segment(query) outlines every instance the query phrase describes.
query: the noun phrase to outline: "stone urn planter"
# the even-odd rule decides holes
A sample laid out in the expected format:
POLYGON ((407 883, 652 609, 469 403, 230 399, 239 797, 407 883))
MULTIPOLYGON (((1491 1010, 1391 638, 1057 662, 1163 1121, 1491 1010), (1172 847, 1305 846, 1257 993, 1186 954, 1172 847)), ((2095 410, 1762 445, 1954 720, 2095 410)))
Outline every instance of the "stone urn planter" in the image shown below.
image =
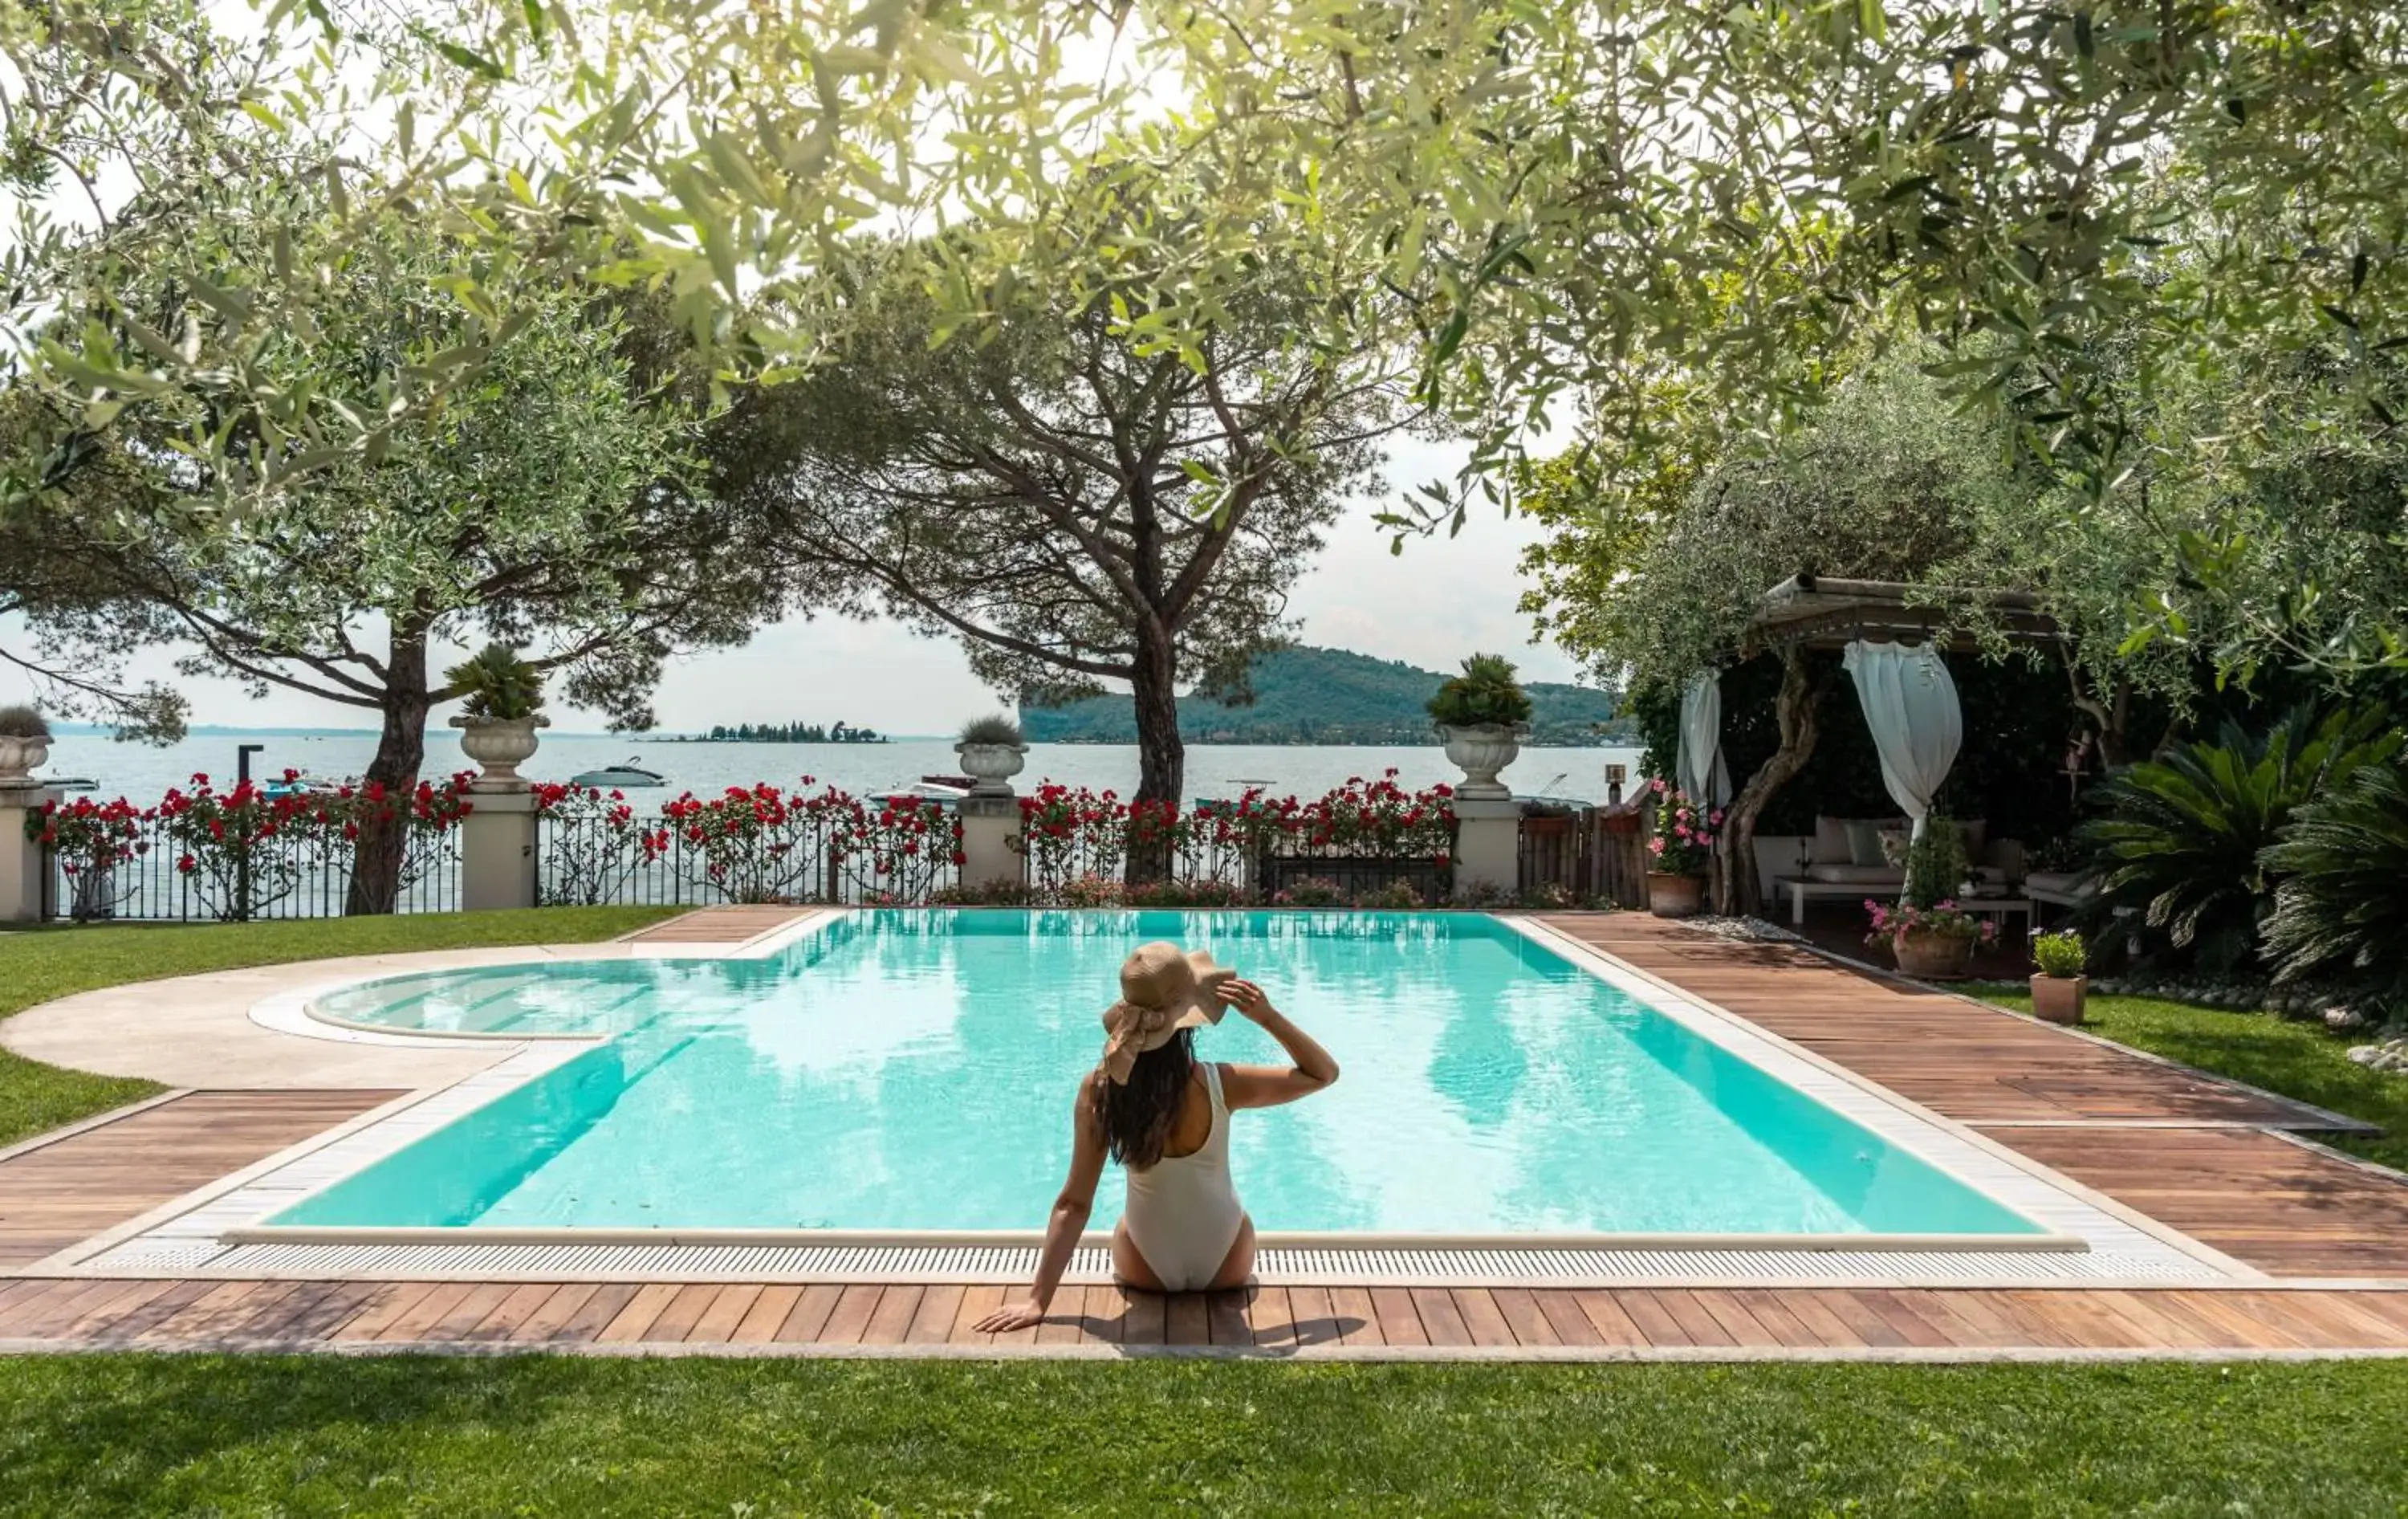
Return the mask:
POLYGON ((1447 758, 1463 771, 1466 779, 1455 790, 1456 797, 1473 799, 1503 799, 1511 797, 1511 790, 1497 778, 1518 756, 1520 742, 1527 731, 1524 724, 1485 724, 1474 725, 1441 724, 1440 730, 1447 758))
POLYGON ((481 767, 478 784, 505 788, 523 787, 527 782, 518 774, 518 767, 535 754, 538 746, 537 729, 550 725, 549 718, 542 715, 515 719, 480 718, 457 713, 450 719, 451 725, 462 729, 461 745, 463 752, 481 767))
POLYGON ((1011 780, 1025 768, 1027 745, 986 742, 961 742, 954 746, 962 769, 974 781, 968 795, 982 796, 1003 796, 1012 795, 1011 780))
POLYGON ((1955 980, 1966 978, 1978 939, 1973 934, 1921 928, 1909 928, 1899 931, 1890 941, 1897 968, 1904 975, 1921 980, 1955 980))
POLYGON ((32 770, 46 763, 49 755, 50 738, 9 736, 0 736, 0 787, 30 787, 38 783, 31 775, 32 770))
POLYGON ((2060 1025, 2077 1025, 2082 1021, 2088 980, 2086 976, 2057 977, 2036 973, 2029 978, 2033 1014, 2042 1020, 2060 1025))
POLYGON ((1646 876, 1649 910, 1652 914, 1665 918, 1684 918, 1697 914, 1702 910, 1704 880, 1695 875, 1649 872, 1646 876))

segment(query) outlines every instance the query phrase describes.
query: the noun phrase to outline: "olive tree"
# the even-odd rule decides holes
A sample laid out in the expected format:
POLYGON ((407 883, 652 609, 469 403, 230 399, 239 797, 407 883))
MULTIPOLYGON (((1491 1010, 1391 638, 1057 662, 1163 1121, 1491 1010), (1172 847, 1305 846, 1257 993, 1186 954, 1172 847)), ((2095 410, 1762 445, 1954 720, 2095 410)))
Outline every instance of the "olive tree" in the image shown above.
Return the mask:
MULTIPOLYGON (((1051 700, 1125 684, 1136 708, 1141 801, 1179 803, 1184 792, 1177 694, 1190 684, 1241 697, 1250 658, 1283 636, 1286 596, 1351 494, 1378 488, 1379 439, 1412 420, 1402 378, 1381 351, 1332 345, 1322 298, 1269 270, 1187 354, 1136 344, 1121 331, 1116 296, 1086 301, 1025 286, 974 341, 931 342, 937 308, 922 291, 918 249, 881 253, 836 362, 738 400, 736 423, 755 450, 722 485, 767 522, 781 559, 805 586, 856 610, 882 610, 964 644, 979 675, 1021 699, 1051 700)), ((1166 866, 1132 856, 1138 879, 1166 866)))
MULTIPOLYGON (((434 674, 438 645, 484 638, 532 647, 533 664, 562 680, 567 698, 629 726, 649 725, 648 695, 672 649, 739 641, 769 606, 769 580, 741 519, 696 483, 697 420, 665 375, 649 372, 648 346, 590 290, 516 291, 475 384, 451 391, 438 408, 403 410, 370 449, 299 476, 287 475, 237 519, 203 526, 180 508, 208 485, 170 434, 134 443, 117 462, 142 466, 106 515, 40 502, 10 530, 26 552, 0 570, 0 595, 15 595, 32 622, 37 653, 17 656, 90 704, 123 685, 113 677, 132 649, 181 646, 184 674, 229 674, 259 694, 280 687, 374 714, 381 732, 364 779, 405 790, 420 776, 430 711, 459 695, 434 674)), ((438 235, 394 224, 326 266, 342 297, 323 304, 310 330, 261 349, 257 364, 305 378, 328 403, 366 410, 387 403, 392 376, 459 341, 476 319, 427 277, 453 254, 438 235)), ((350 909, 391 910, 401 864, 398 833, 371 828, 361 838, 350 909)), ((148 297, 173 308, 173 288, 148 297)))

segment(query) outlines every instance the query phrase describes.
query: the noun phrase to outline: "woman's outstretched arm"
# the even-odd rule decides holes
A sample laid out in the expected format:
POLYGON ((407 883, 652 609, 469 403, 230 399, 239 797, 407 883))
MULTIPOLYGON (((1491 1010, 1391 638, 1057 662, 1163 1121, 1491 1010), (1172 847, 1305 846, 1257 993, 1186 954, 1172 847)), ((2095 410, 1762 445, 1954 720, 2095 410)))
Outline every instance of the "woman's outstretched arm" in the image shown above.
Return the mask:
POLYGON ((1231 1109, 1271 1107, 1287 1103, 1326 1088, 1339 1078, 1339 1065, 1326 1050, 1273 1006, 1268 993, 1251 982, 1232 980, 1223 993, 1230 1006, 1272 1035, 1295 1064, 1289 1068, 1230 1065, 1224 1068, 1224 1098, 1231 1109))
POLYGON ((1007 1332, 1036 1325, 1044 1318, 1090 1215, 1106 1153, 1099 1110, 1098 1073, 1082 1082, 1074 1109, 1074 1145, 1069 1172, 1053 1208, 1034 1282, 1027 1297, 1002 1305, 981 1319, 973 1327, 980 1332, 1007 1332))

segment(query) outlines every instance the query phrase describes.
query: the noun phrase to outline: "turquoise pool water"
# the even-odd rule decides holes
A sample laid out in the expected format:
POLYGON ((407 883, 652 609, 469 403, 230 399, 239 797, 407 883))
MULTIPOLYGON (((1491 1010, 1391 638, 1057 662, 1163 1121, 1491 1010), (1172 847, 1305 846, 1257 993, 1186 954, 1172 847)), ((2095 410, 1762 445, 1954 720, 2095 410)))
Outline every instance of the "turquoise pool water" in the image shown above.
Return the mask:
MULTIPOLYGON (((2034 1225, 1494 921, 1462 914, 871 912, 849 914, 771 958, 751 961, 597 960, 387 980, 320 999, 322 1012, 408 1030, 608 1034, 607 1042, 284 1211, 273 1224, 366 1226, 1025 1229, 1040 1228, 1068 1165, 1072 1095, 1100 1046, 1099 1016, 1126 952, 1154 938, 1202 946, 1264 985, 1342 1062, 1343 1078, 1330 1092, 1284 1109, 1235 1115, 1231 1154, 1241 1194, 1262 1230, 2034 1234, 2034 1225)), ((1198 1037, 1207 1058, 1241 1062, 1278 1058, 1267 1035, 1234 1016, 1198 1037)), ((1123 1202, 1119 1176, 1107 1171, 1091 1227, 1110 1227, 1123 1202)))

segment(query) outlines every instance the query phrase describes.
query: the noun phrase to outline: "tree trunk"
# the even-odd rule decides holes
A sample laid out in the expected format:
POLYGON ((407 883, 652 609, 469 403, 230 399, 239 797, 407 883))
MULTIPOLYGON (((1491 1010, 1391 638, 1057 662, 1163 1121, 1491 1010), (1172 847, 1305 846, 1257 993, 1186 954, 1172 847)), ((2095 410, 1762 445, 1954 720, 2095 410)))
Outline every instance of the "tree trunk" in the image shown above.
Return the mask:
POLYGON ((1714 847, 1714 909, 1721 913, 1745 915, 1759 911, 1760 898, 1753 845, 1757 818, 1773 796, 1806 764, 1817 741, 1822 684, 1815 677, 1804 646, 1790 642, 1782 651, 1784 671, 1776 709, 1781 741, 1773 753, 1751 775, 1727 812, 1714 847))
MULTIPOLYGON (((1184 748, 1178 725, 1175 646, 1168 635, 1157 638, 1140 630, 1139 655, 1133 666, 1132 685, 1140 764, 1140 783, 1132 803, 1166 804, 1174 813, 1182 807, 1184 748)), ((1125 864, 1125 883, 1135 885, 1167 880, 1172 871, 1172 853, 1168 838, 1157 830, 1144 838, 1133 838, 1125 864)))
POLYGON ((393 802, 389 819, 364 814, 355 848, 352 875, 345 909, 348 916, 397 911, 408 840, 408 795, 417 784, 424 757, 424 731, 429 711, 426 638, 421 631, 396 631, 391 640, 380 740, 362 781, 364 785, 380 783, 393 802))

